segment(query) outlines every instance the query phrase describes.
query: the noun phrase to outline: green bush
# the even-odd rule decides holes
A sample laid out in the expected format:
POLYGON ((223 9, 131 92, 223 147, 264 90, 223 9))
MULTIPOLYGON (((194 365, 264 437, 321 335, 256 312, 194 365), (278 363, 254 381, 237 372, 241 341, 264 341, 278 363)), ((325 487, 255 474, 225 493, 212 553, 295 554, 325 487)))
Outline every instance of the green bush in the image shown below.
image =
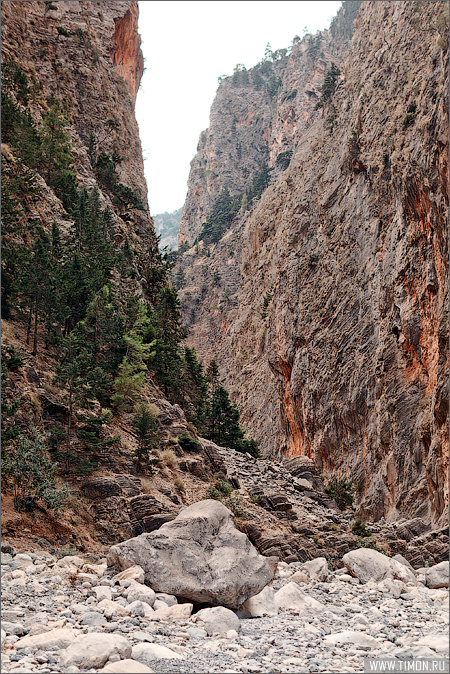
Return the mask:
POLYGON ((318 261, 319 261, 319 255, 315 253, 312 253, 308 255, 307 259, 307 263, 309 267, 313 267, 316 266, 318 261))
POLYGON ((8 486, 12 487, 14 495, 14 507, 19 511, 33 510, 39 500, 49 508, 59 512, 69 495, 66 483, 58 489, 56 485, 56 476, 59 464, 51 462, 47 456, 42 436, 38 434, 37 430, 33 428, 33 438, 31 439, 21 434, 17 436, 16 442, 8 448, 3 459, 3 475, 8 486))
POLYGON ((178 438, 178 443, 182 448, 183 450, 188 451, 197 451, 198 447, 197 441, 193 438, 186 432, 183 432, 178 438))
POLYGON ((414 122, 415 116, 413 112, 407 112, 404 116, 401 121, 401 126, 404 130, 414 122))
POLYGON ((372 531, 365 526, 365 525, 360 518, 357 518, 353 524, 352 527, 352 531, 356 536, 361 537, 369 537, 372 535, 372 531))
POLYGON ((233 488, 226 480, 219 479, 210 485, 203 499, 212 499, 221 501, 233 514, 235 517, 244 518, 245 514, 242 508, 242 499, 233 493, 233 488))
POLYGON ((290 163, 293 154, 293 150, 288 150, 279 154, 278 155, 276 159, 276 165, 282 168, 283 169, 287 169, 290 163))
POLYGON ((12 346, 1 346, 1 354, 2 362, 5 366, 8 371, 14 371, 23 365, 23 362, 19 352, 12 346))
POLYGON ((220 500, 224 497, 229 497, 233 490, 232 486, 226 481, 222 479, 217 479, 214 483, 210 485, 206 493, 204 498, 209 498, 213 499, 220 500))
POLYGON ((348 507, 352 506, 353 502, 354 484, 352 479, 348 480, 344 478, 341 479, 333 478, 325 489, 325 491, 329 496, 335 500, 340 510, 344 510, 348 507))

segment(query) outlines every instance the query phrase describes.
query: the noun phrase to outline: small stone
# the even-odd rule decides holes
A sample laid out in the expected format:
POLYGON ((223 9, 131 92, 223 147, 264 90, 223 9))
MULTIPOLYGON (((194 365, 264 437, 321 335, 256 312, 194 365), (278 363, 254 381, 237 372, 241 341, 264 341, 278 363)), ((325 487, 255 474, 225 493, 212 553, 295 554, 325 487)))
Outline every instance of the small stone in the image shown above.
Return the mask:
POLYGON ((93 591, 95 592, 97 600, 100 601, 104 599, 112 600, 112 597, 111 586, 102 585, 101 586, 97 586, 93 587, 93 591))
POLYGON ((371 649, 380 646, 380 641, 364 633, 353 631, 342 631, 344 632, 326 635, 324 638, 324 642, 328 644, 353 644, 359 646, 368 647, 371 649))
POLYGON ((96 626, 104 625, 107 621, 105 617, 101 613, 95 612, 87 612, 81 615, 80 625, 96 626))
POLYGON ((173 595, 172 595, 165 593, 158 593, 160 592, 156 593, 156 598, 166 603, 167 606, 172 606, 178 603, 178 602, 177 598, 173 595))
POLYGON ((19 622, 17 623, 2 621, 2 629, 9 635, 11 634, 20 636, 24 634, 24 629, 25 629, 23 624, 19 622))
POLYGON ((187 633, 188 633, 190 638, 193 639, 203 639, 207 637, 207 632, 204 630, 200 628, 195 627, 191 627, 187 629, 187 633))
POLYGON ((433 589, 438 588, 449 587, 449 561, 444 561, 427 569, 425 575, 426 584, 428 587, 433 589))
POLYGON ((98 609, 102 611, 105 617, 109 619, 114 616, 120 617, 126 616, 130 616, 131 612, 128 608, 123 606, 116 601, 112 601, 107 599, 103 599, 97 606, 98 609))
POLYGON ((129 603, 136 601, 146 602, 149 606, 153 606, 156 600, 156 595, 154 591, 149 587, 141 583, 133 581, 128 588, 124 593, 129 603))
POLYGON ((254 617, 273 616, 278 614, 278 608, 275 601, 275 593, 272 587, 266 586, 261 592, 245 601, 242 606, 241 610, 244 616, 254 617))
POLYGON ((159 609, 153 612, 150 617, 153 619, 185 619, 189 618, 192 612, 193 608, 193 604, 189 603, 185 603, 183 604, 179 604, 169 607, 159 609))
MULTIPOLYGON (((140 601, 134 601, 128 605, 128 609, 130 610, 132 615, 140 617, 145 617, 146 614, 144 606, 144 603, 140 601)), ((153 610, 147 605, 151 612, 153 614, 153 610)))
POLYGON ((60 666, 67 669, 68 666, 74 665, 85 668, 93 667, 97 668, 103 666, 110 657, 116 653, 123 658, 129 658, 131 655, 131 647, 127 639, 116 634, 93 633, 78 638, 63 654, 59 661, 60 666))
POLYGON ((112 584, 116 584, 123 580, 134 580, 140 583, 144 583, 144 579, 145 575, 141 566, 136 565, 128 568, 112 577, 111 582, 112 584))

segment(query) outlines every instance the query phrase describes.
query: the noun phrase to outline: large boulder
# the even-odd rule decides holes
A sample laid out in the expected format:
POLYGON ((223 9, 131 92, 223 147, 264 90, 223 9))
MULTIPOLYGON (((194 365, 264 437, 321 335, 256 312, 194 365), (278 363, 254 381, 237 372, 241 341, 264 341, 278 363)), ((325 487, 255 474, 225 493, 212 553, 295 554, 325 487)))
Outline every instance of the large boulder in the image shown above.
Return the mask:
POLYGON ((15 646, 17 648, 29 648, 33 650, 47 650, 51 648, 57 648, 61 649, 69 647, 76 639, 78 635, 76 631, 72 629, 57 628, 41 634, 28 635, 16 641, 15 646))
POLYGON ((301 569, 302 572, 306 572, 311 580, 312 581, 326 581, 329 575, 328 564, 326 558, 320 557, 306 562, 302 564, 301 569))
POLYGON ((343 563, 353 576, 357 577, 362 583, 367 583, 370 579, 379 582, 388 578, 397 579, 406 583, 411 583, 415 585, 417 582, 414 572, 406 566, 391 558, 375 550, 368 548, 362 548, 349 552, 343 556, 343 563))
POLYGON ((266 558, 260 555, 250 542, 247 536, 236 529, 231 512, 219 501, 203 500, 181 511, 175 519, 154 532, 146 533, 111 547, 107 559, 108 566, 124 569, 139 564, 144 570, 146 583, 156 591, 170 594, 197 602, 236 608, 250 597, 259 593, 273 578, 274 572, 266 558))
POLYGON ((426 568, 425 577, 427 586, 432 589, 445 587, 449 587, 449 561, 444 561, 427 569, 426 568))

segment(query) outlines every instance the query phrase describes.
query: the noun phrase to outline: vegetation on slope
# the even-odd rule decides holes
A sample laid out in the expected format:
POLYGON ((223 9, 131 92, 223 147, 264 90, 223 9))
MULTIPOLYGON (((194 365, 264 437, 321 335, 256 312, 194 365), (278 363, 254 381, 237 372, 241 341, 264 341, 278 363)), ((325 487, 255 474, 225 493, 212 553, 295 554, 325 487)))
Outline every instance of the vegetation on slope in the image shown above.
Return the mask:
POLYGON ((134 411, 138 443, 136 462, 143 469, 156 465, 151 453, 157 443, 153 421, 139 404, 146 374, 150 373, 171 402, 180 404, 199 432, 243 451, 258 452, 255 443, 245 440, 239 426, 239 414, 218 381, 211 387, 195 352, 182 345, 188 331, 183 327, 176 290, 169 284, 168 273, 171 265, 166 254, 159 252, 153 231, 149 226, 138 243, 116 235, 115 225, 118 213, 133 225, 133 211, 145 209, 141 197, 119 182, 116 166, 123 160, 118 155, 108 156, 90 139, 88 152, 97 183, 110 197, 114 210, 103 206, 104 199, 97 188, 79 188, 75 170, 74 148, 67 132, 68 116, 60 101, 53 97, 46 100, 46 111, 40 124, 34 121, 28 102, 39 95, 39 87, 32 88, 22 70, 10 60, 2 72, 2 115, 3 141, 7 144, 2 165, 3 227, 2 236, 2 317, 26 326, 26 340, 36 358, 43 350, 51 356, 56 374, 53 384, 68 410, 66 428, 49 429, 49 445, 55 453, 56 463, 46 463, 42 436, 18 424, 20 409, 9 403, 8 372, 14 360, 5 353, 3 428, 4 446, 4 480, 17 492, 16 507, 32 508, 39 499, 54 508, 62 504, 50 496, 56 474, 86 473, 96 469, 95 456, 118 438, 102 438, 101 429, 110 415, 134 411), (66 227, 30 217, 31 207, 48 187, 59 197, 66 227), (27 454, 41 470, 30 483, 22 479, 27 467, 16 458, 27 454), (84 461, 78 453, 81 444, 84 461))

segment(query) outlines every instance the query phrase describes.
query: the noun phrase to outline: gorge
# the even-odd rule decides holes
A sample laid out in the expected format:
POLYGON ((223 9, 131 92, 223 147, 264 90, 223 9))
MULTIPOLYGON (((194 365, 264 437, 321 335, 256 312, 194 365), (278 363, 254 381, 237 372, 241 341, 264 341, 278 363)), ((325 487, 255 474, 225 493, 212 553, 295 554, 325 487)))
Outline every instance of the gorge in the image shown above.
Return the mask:
MULTIPOLYGON (((54 569, 71 598, 61 600, 66 619, 78 626, 74 596, 111 601, 96 585, 114 586, 110 551, 142 536, 157 538, 179 526, 190 507, 228 510, 227 528, 255 554, 278 593, 292 573, 315 593, 313 568, 327 569, 336 595, 345 601, 344 584, 359 585, 358 575, 344 573, 342 559, 358 549, 404 560, 386 563, 388 583, 375 591, 432 605, 444 599, 441 572, 448 555, 448 49, 448 7, 440 2, 345 2, 327 31, 294 39, 291 48, 267 51, 259 65, 221 78, 207 128, 200 137, 181 217, 178 250, 162 254, 148 205, 142 153, 134 106, 144 66, 139 33, 137 1, 57 1, 2 1, 2 519, 8 611, 39 611, 41 591, 51 627, 22 626, 33 639, 54 628, 56 586, 47 574, 54 569), (402 575, 399 563, 416 569, 402 575)), ((144 610, 131 618, 122 585, 113 597, 122 604, 125 633, 149 622, 144 610)), ((102 616, 81 629, 117 629, 105 603, 102 616)), ((31 671, 58 671, 47 650, 31 671)), ((7 650, 27 632, 7 633, 7 650)), ((5 661, 13 670, 20 657, 12 649, 5 661)), ((181 621, 187 608, 173 610, 181 621)))
POLYGON ((403 661, 424 657, 448 664, 448 13, 446 2, 344 2, 328 30, 294 39, 290 48, 266 51, 261 62, 248 70, 239 63, 230 77, 221 76, 208 127, 200 136, 182 212, 162 214, 155 223, 149 209, 135 102, 144 67, 136 0, 5 1, 1 3, 2 97, 2 670, 9 672, 290 672, 362 671, 365 656, 403 661), (158 236, 166 222, 170 246, 180 216, 179 249, 162 253, 158 236))

